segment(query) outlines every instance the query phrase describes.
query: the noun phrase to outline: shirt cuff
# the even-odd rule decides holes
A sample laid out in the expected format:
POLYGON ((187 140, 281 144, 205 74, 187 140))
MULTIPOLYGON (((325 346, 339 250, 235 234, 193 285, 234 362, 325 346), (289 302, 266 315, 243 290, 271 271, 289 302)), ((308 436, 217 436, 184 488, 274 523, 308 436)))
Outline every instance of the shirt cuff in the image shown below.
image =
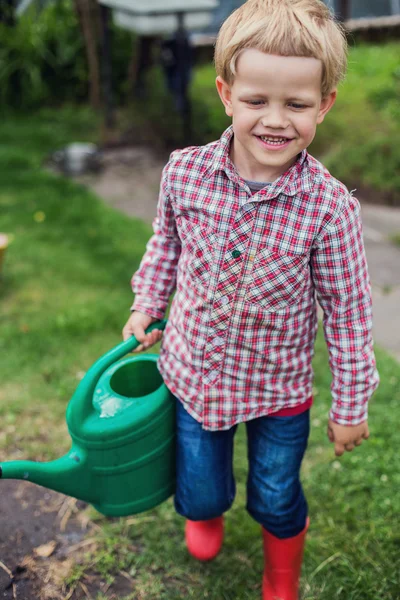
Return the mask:
POLYGON ((347 426, 355 426, 360 424, 368 419, 368 403, 361 406, 359 406, 348 408, 342 402, 342 406, 339 408, 333 404, 329 415, 330 419, 334 422, 340 425, 347 426))
POLYGON ((154 318, 161 320, 164 318, 166 310, 168 303, 159 303, 159 307, 155 302, 144 297, 140 297, 140 295, 136 295, 133 305, 131 307, 131 311, 137 310, 146 314, 154 318))

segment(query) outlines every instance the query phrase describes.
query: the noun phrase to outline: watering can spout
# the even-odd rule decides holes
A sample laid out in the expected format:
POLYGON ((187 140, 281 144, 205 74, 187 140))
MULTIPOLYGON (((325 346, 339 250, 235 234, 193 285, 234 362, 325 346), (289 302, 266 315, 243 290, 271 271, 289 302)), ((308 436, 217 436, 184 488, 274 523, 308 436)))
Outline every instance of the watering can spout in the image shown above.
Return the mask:
MULTIPOLYGON (((155 507, 173 494, 175 485, 175 400, 165 384, 157 368, 157 354, 151 354, 121 359, 140 344, 133 336, 102 356, 93 364, 79 384, 69 403, 67 411, 67 426, 72 439, 72 449, 63 457, 47 463, 16 461, 0 463, 0 479, 22 479, 65 494, 92 504, 101 514, 114 517, 135 514, 155 507)), ((166 320, 151 324, 146 333, 155 328, 164 329, 166 320)))
POLYGON ((67 495, 71 495, 90 502, 90 487, 86 491, 83 482, 86 478, 85 455, 72 449, 69 453, 62 457, 56 460, 48 462, 20 461, 15 461, 5 462, 0 464, 0 478, 7 479, 18 479, 28 481, 67 495))

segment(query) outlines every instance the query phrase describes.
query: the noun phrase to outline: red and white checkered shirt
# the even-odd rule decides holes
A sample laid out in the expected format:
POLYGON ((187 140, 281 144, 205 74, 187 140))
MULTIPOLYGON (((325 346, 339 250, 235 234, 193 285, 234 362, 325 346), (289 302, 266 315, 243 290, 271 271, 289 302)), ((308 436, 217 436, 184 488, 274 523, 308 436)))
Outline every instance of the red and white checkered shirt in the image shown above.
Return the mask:
POLYGON ((287 172, 254 195, 232 163, 229 153, 233 130, 230 125, 218 140, 203 146, 175 150, 163 170, 157 214, 153 224, 154 234, 149 241, 139 268, 132 278, 132 288, 136 295, 132 308, 161 319, 165 314, 170 295, 175 291, 157 365, 166 385, 183 403, 187 411, 208 430, 225 430, 238 423, 286 409, 301 408, 312 396, 313 371, 311 364, 317 327, 316 296, 324 312, 323 324, 333 378, 331 388, 333 402, 330 417, 341 425, 356 425, 366 419, 368 401, 379 382, 373 349, 371 292, 362 235, 359 204, 343 184, 331 176, 324 166, 304 150, 287 172))

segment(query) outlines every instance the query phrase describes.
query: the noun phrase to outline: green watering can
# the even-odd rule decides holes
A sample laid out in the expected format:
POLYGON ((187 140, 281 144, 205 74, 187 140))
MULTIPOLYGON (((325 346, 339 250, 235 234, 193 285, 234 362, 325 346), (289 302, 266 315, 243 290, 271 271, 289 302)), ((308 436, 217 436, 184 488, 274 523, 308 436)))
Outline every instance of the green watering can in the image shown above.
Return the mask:
MULTIPOLYGON (((66 418, 69 432, 72 439, 72 447, 65 456, 50 462, 13 461, 0 464, 0 477, 27 480, 77 498, 91 504, 102 514, 114 517, 140 513, 156 506, 172 495, 175 489, 175 409, 174 398, 164 383, 157 367, 158 354, 143 354, 119 360, 140 344, 133 336, 109 351, 94 363, 79 384, 68 405, 66 418)), ((151 324, 146 333, 156 329, 165 329, 166 320, 151 324)))

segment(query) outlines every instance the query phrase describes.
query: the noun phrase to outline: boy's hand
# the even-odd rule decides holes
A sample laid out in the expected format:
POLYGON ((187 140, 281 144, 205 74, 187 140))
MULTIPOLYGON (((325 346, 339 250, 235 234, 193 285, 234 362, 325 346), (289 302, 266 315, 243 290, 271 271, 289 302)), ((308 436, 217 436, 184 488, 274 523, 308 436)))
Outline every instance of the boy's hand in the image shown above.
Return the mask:
POLYGON ((346 451, 352 451, 355 446, 360 446, 363 440, 369 438, 369 430, 367 421, 355 426, 344 426, 336 423, 329 419, 327 433, 330 442, 335 443, 335 452, 336 456, 341 456, 346 451))
POLYGON ((133 335, 135 336, 137 340, 142 343, 132 352, 139 352, 150 347, 162 339, 163 331, 156 329, 145 336, 145 330, 153 323, 160 320, 139 311, 134 311, 131 315, 124 327, 122 333, 124 341, 128 339, 133 335))

